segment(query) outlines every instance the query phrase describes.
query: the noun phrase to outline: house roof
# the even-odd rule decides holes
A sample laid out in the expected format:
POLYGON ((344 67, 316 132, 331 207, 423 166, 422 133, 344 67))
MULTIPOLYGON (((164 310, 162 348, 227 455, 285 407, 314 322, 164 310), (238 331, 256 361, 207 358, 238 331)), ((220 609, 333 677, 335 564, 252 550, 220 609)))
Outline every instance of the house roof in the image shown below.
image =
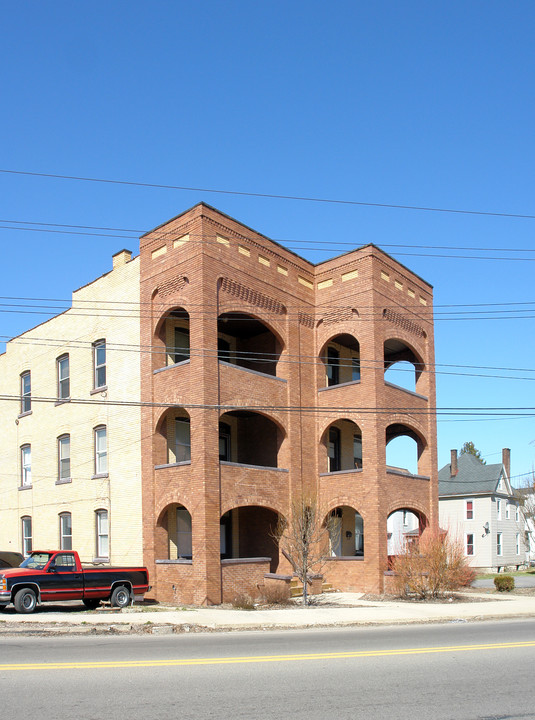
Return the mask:
POLYGON ((501 477, 504 473, 503 463, 488 465, 483 464, 475 457, 467 452, 458 456, 458 472, 456 476, 451 477, 451 464, 446 464, 438 473, 439 485, 439 497, 454 495, 492 494, 496 492, 501 477))

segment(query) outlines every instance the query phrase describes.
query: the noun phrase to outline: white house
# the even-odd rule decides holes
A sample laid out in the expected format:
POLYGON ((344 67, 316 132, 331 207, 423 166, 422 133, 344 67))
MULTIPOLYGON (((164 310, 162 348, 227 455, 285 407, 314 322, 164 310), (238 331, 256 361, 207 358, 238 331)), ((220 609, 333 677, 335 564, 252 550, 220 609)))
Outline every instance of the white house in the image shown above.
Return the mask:
POLYGON ((439 471, 439 521, 441 527, 462 540, 466 554, 473 567, 498 572, 506 568, 517 568, 525 563, 524 520, 521 511, 521 503, 510 484, 510 450, 506 447, 502 452, 502 463, 486 465, 469 453, 458 455, 456 450, 451 450, 451 462, 439 471))

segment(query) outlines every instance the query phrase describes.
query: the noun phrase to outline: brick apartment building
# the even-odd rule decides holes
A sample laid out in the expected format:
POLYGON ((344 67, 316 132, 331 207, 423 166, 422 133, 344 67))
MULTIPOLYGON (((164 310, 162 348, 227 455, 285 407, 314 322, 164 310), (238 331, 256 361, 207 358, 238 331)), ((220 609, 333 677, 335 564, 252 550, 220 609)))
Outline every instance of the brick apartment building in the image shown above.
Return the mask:
POLYGON ((267 573, 288 573, 290 567, 272 535, 279 516, 288 517, 293 498, 314 493, 326 517, 335 516, 341 535, 332 541, 323 574, 337 589, 382 591, 387 563, 387 519, 399 510, 417 516, 420 529, 438 520, 432 291, 429 285, 372 244, 315 265, 211 207, 201 203, 142 237, 138 259, 123 250, 114 257, 114 270, 74 293, 72 309, 10 341, 0 360, 2 399, 0 548, 28 551, 31 546, 78 548, 85 563, 147 563, 155 597, 163 601, 203 604, 230 600, 238 591, 255 590, 267 573), (415 463, 410 472, 388 457, 390 443, 404 436, 412 439, 415 463), (410 387, 389 383, 384 370, 400 362, 411 363, 410 387))
POLYGON ((338 517, 341 531, 323 571, 326 580, 339 589, 382 591, 387 563, 387 517, 403 509, 417 516, 421 528, 438 520, 432 289, 428 284, 372 244, 315 265, 211 207, 201 203, 140 238, 141 345, 153 351, 141 354, 141 419, 142 505, 144 558, 151 571, 157 597, 164 601, 215 603, 231 599, 237 590, 255 589, 267 573, 288 572, 289 566, 271 533, 280 515, 287 518, 293 497, 315 492, 326 515, 338 517), (387 463, 387 444, 403 435, 413 439, 418 468, 411 472, 387 463), (385 369, 400 361, 413 365, 413 385, 407 389, 385 381, 385 369))

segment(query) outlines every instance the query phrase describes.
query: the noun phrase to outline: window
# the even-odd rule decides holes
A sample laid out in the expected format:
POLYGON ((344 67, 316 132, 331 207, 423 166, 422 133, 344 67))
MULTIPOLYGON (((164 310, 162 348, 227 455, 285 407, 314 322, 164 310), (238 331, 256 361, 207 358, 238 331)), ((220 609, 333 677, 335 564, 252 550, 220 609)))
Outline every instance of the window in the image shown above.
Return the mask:
POLYGON ((177 543, 177 554, 178 558, 192 558, 192 520, 189 511, 183 507, 178 507, 176 511, 177 543))
POLYGON ((327 352, 327 382, 328 386, 333 386, 339 384, 339 353, 336 349, 332 347, 328 347, 327 352))
POLYGON ((507 502, 505 506, 505 516, 508 521, 510 518, 510 503, 507 502))
POLYGON ((467 534, 466 537, 466 555, 471 557, 474 553, 474 535, 472 534, 467 534))
POLYGON ((409 514, 407 510, 403 510, 402 513, 402 519, 403 525, 405 528, 408 527, 409 523, 409 514))
POLYGON ((520 555, 520 533, 516 533, 516 554, 519 555, 520 555))
POLYGON ((502 534, 500 531, 497 535, 496 542, 497 540, 496 551, 498 556, 502 556, 503 552, 502 541, 502 534))
POLYGON ((98 558, 109 558, 109 534, 108 511, 104 509, 96 510, 96 554, 98 558))
POLYGON ((502 502, 501 500, 497 500, 497 519, 500 520, 502 519, 502 502))
POLYGON ((362 468, 362 436, 354 434, 353 439, 353 450, 354 468, 362 468))
POLYGON ((70 385, 69 362, 69 355, 64 355, 57 359, 57 396, 59 400, 70 398, 70 385))
POLYGON ((60 531, 60 550, 72 550, 72 524, 71 513, 62 513, 59 515, 60 531))
POLYGON ((221 422, 219 425, 219 457, 220 461, 230 461, 231 455, 231 440, 230 427, 228 424, 221 422))
POLYGON ((96 475, 106 474, 108 471, 107 448, 107 430, 105 426, 100 426, 94 429, 95 470, 96 475))
POLYGON ((107 386, 106 385, 106 344, 105 340, 98 340, 93 345, 93 355, 94 377, 93 381, 95 389, 107 386))
POLYGON ((70 435, 64 435, 58 438, 58 480, 62 481, 70 479, 71 475, 70 460, 70 435))
POLYGON ((175 454, 176 462, 187 462, 191 460, 190 422, 188 418, 175 418, 175 454))
POLYGON ((29 444, 21 446, 21 487, 31 487, 32 483, 31 468, 31 446, 29 444))
POLYGON ((520 517, 519 504, 515 505, 515 521, 518 522, 520 521, 520 517))
POLYGON ((466 503, 466 520, 472 520, 474 517, 473 505, 473 501, 471 500, 467 500, 466 503))
POLYGON ((29 516, 25 516, 21 518, 22 549, 22 552, 26 558, 32 551, 32 518, 29 516))
POLYGON ((334 426, 329 429, 328 452, 329 468, 329 472, 335 472, 339 471, 341 467, 340 458, 340 430, 334 426))
POLYGON ((76 572, 76 562, 73 553, 63 553, 56 555, 54 562, 54 566, 59 569, 63 572, 76 572))
POLYGON ((352 357, 351 365, 352 377, 352 381, 359 381, 360 379, 360 358, 352 357))
POLYGON ((30 370, 21 374, 21 414, 26 413, 31 411, 31 375, 30 370))
POLYGON ((184 329, 175 327, 174 332, 174 363, 179 363, 190 359, 190 347, 189 332, 184 329))

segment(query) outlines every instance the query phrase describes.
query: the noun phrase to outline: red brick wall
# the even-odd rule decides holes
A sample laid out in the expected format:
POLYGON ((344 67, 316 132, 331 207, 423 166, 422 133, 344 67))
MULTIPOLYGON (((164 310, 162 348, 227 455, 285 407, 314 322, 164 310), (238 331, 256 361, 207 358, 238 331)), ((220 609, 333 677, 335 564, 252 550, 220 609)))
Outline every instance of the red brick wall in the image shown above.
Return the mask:
POLYGON ((223 561, 222 569, 223 587, 223 602, 232 602, 237 595, 241 593, 248 593, 252 598, 257 597, 264 582, 264 576, 269 570, 270 563, 267 561, 245 562, 238 562, 231 565, 232 561, 223 561))

